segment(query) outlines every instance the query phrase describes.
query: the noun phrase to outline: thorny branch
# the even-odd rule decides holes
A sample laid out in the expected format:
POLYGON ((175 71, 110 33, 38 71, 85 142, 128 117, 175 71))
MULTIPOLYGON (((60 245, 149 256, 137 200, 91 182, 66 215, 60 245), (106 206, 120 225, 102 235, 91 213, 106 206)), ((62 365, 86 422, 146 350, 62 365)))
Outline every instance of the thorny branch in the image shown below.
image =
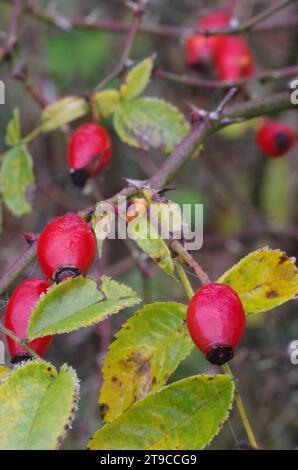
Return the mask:
MULTIPOLYGON (((208 124, 208 120, 203 120, 194 124, 189 133, 166 160, 157 172, 149 180, 144 181, 144 185, 159 189, 164 187, 179 171, 188 161, 199 147, 206 143, 209 137, 217 131, 226 126, 224 123, 227 119, 231 120, 240 118, 244 119, 248 119, 265 115, 271 115, 289 109, 294 108, 290 100, 289 93, 283 92, 264 98, 253 99, 245 103, 230 105, 222 115, 217 123, 213 122, 208 124)), ((0 280, 0 295, 4 292, 14 280, 34 258, 36 253, 36 242, 31 247, 27 248, 2 277, 0 280)), ((117 202, 119 196, 125 196, 129 198, 137 194, 138 190, 135 186, 129 185, 105 201, 112 204, 117 202)), ((94 206, 85 209, 81 214, 88 219, 93 214, 94 206)))
MULTIPOLYGON (((94 19, 94 15, 85 18, 73 17, 68 17, 60 13, 44 10, 36 5, 32 0, 26 0, 24 7, 24 11, 36 20, 48 25, 59 29, 63 31, 70 31, 74 29, 79 29, 110 32, 117 33, 125 33, 129 32, 131 25, 124 21, 109 19, 94 19)), ((254 17, 248 22, 233 28, 225 29, 225 34, 240 34, 249 30, 253 29, 254 33, 264 33, 274 31, 281 29, 296 28, 298 25, 298 15, 288 15, 275 21, 265 21, 268 17, 286 6, 284 1, 270 7, 271 11, 266 10, 256 17, 254 17), (251 22, 255 23, 252 26, 251 22)), ((194 32, 194 28, 159 24, 142 24, 139 29, 139 33, 155 35, 161 37, 184 37, 194 32)), ((222 34, 224 30, 213 31, 203 31, 202 34, 213 35, 222 34)), ((10 0, 0 0, 3 3, 10 3, 10 0)))

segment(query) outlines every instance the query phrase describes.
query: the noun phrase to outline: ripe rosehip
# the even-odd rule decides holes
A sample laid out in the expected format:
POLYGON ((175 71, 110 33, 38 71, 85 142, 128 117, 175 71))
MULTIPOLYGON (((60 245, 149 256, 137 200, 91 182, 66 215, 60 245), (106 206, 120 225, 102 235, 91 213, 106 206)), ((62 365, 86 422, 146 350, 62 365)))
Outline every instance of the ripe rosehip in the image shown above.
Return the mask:
POLYGON ((277 121, 271 120, 266 120, 257 131, 256 136, 257 143, 262 152, 266 155, 270 157, 278 157, 284 155, 294 144, 296 140, 297 136, 295 131, 289 126, 277 121))
POLYGON ((82 187, 84 186, 88 178, 100 174, 102 170, 109 166, 112 153, 112 146, 110 136, 104 127, 94 123, 82 124, 73 134, 68 145, 68 165, 70 169, 71 177, 75 185, 82 187))
POLYGON ((245 313, 240 299, 235 291, 230 287, 226 285, 215 283, 211 283, 204 286, 197 291, 190 301, 187 312, 187 326, 191 337, 196 345, 206 357, 208 361, 214 364, 220 365, 230 360, 233 356, 233 350, 237 345, 243 333, 245 325, 245 313))
MULTIPOLYGON (((185 45, 185 54, 186 62, 190 65, 194 65, 207 64, 213 61, 215 51, 224 36, 212 36, 208 37, 200 34, 196 34, 187 38, 185 45)), ((229 25, 229 15, 223 11, 217 11, 219 12, 214 12, 199 20, 197 25, 199 31, 215 29, 229 25)))
POLYGON ((45 228, 38 239, 37 254, 39 263, 45 275, 56 282, 60 282, 64 279, 85 273, 91 264, 95 256, 96 250, 96 243, 94 235, 88 225, 79 215, 72 213, 68 213, 52 220, 45 228))
MULTIPOLYGON (((5 311, 4 324, 7 328, 22 339, 26 339, 27 328, 30 317, 34 307, 41 295, 46 292, 49 287, 49 283, 45 280, 41 279, 28 279, 20 284, 15 290, 8 303, 5 311)), ((10 362, 15 363, 32 358, 27 351, 9 337, 7 337, 7 342, 9 350, 12 357, 10 362)), ((30 347, 40 355, 42 356, 52 341, 52 336, 41 337, 28 343, 30 347)))
POLYGON ((243 38, 238 36, 225 36, 216 51, 215 63, 219 79, 225 81, 236 81, 242 78, 250 78, 254 72, 254 61, 253 54, 251 49, 243 38))

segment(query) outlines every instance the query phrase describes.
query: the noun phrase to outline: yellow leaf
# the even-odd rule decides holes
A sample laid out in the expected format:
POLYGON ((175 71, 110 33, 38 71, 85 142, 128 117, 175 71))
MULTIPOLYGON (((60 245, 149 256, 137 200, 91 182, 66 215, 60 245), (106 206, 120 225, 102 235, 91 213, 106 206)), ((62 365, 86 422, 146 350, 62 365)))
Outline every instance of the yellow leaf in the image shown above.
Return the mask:
POLYGON ((4 374, 8 372, 9 370, 9 369, 2 365, 0 365, 0 377, 4 374))
POLYGON ((116 90, 112 89, 108 89, 99 92, 94 95, 92 99, 96 106, 100 115, 103 117, 106 117, 113 113, 117 107, 119 103, 119 92, 116 90))
POLYGON ((251 253, 234 266, 220 277, 218 282, 229 285, 238 293, 243 303, 246 313, 255 313, 269 310, 286 302, 294 298, 298 293, 298 271, 293 258, 289 258, 286 254, 279 250, 271 250, 267 248, 263 248, 251 253))

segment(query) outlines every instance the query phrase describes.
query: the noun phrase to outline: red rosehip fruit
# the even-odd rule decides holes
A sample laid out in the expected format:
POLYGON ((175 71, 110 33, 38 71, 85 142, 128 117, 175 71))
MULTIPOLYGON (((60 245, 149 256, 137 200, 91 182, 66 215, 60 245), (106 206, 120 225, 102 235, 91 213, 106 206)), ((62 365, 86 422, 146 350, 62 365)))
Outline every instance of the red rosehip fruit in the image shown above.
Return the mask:
POLYGON ((68 213, 52 220, 45 228, 42 232, 38 240, 37 251, 38 260, 42 270, 47 277, 57 283, 69 277, 73 277, 86 272, 94 259, 96 251, 96 243, 94 234, 86 222, 77 214, 68 213))
MULTIPOLYGON (((224 36, 212 36, 208 37, 200 34, 196 34, 187 38, 185 45, 185 56, 187 64, 191 66, 209 64, 212 62, 216 49, 224 36)), ((216 29, 228 26, 230 18, 226 12, 222 11, 216 11, 199 20, 197 26, 199 31, 216 29)))
POLYGON ((251 49, 243 38, 238 36, 225 36, 216 51, 215 64, 218 76, 223 81, 236 81, 245 78, 249 78, 253 76, 254 70, 254 61, 253 54, 251 49))
MULTIPOLYGON (((4 318, 4 326, 22 339, 26 339, 27 333, 27 329, 30 317, 35 305, 38 301, 41 295, 46 292, 49 287, 49 283, 45 280, 41 279, 28 279, 20 284, 13 293, 7 305, 4 318)), ((11 355, 11 363, 17 363, 31 358, 30 354, 11 338, 7 336, 7 342, 9 351, 11 355)), ((29 346, 42 357, 52 340, 52 336, 45 336, 47 337, 38 338, 28 343, 29 346)))
POLYGON ((100 125, 93 123, 82 124, 73 134, 68 145, 68 164, 73 182, 76 186, 83 187, 89 177, 95 176, 101 173, 103 169, 109 166, 112 153, 112 146, 111 139, 105 128, 100 125))
POLYGON ((246 319, 244 310, 240 299, 236 292, 230 287, 226 285, 215 283, 210 283, 199 289, 190 300, 187 311, 187 325, 191 338, 207 359, 212 364, 222 365, 228 361, 233 357, 234 351, 244 331, 246 319))
POLYGON ((261 151, 266 155, 272 158, 281 156, 287 153, 292 147, 296 141, 297 137, 295 130, 290 127, 289 126, 278 121, 270 120, 266 120, 257 131, 256 136, 257 143, 261 151))

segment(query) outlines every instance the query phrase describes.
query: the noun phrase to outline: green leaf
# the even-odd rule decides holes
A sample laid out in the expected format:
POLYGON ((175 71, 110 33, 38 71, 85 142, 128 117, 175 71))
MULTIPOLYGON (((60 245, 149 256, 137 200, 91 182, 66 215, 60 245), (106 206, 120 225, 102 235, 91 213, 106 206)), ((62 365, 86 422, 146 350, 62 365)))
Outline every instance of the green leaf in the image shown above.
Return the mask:
POLYGON ((148 84, 150 80, 153 67, 153 57, 149 57, 142 61, 130 70, 126 77, 125 81, 120 89, 121 100, 130 100, 140 95, 144 91, 148 84))
POLYGON ((77 96, 70 96, 57 101, 48 106, 42 111, 41 122, 41 130, 44 132, 50 132, 67 124, 85 115, 89 111, 89 106, 85 99, 77 96))
POLYGON ((118 107, 120 98, 119 93, 117 90, 112 89, 109 89, 98 92, 92 98, 92 100, 95 105, 96 106, 99 113, 102 117, 106 117, 113 113, 116 109, 118 107))
POLYGON ((117 418, 96 432, 89 444, 90 450, 199 450, 209 444, 219 431, 223 423, 227 419, 232 403, 234 388, 233 383, 229 377, 225 375, 210 376, 206 375, 200 375, 185 379, 170 385, 158 392, 151 394, 131 407, 117 418))
POLYGON ((79 385, 75 371, 64 364, 59 373, 50 363, 30 361, 14 369, 0 386, 0 450, 53 450, 59 447, 66 430, 71 424, 76 409, 79 385))
POLYGON ((172 151, 177 144, 179 144, 189 131, 190 127, 182 113, 174 106, 162 100, 154 98, 143 98, 124 103, 117 109, 114 122, 115 129, 121 140, 132 146, 142 148, 147 150, 151 147, 159 149, 168 154, 172 151))
POLYGON ((169 275, 173 277, 175 269, 169 248, 163 239, 159 235, 158 231, 153 224, 148 221, 147 216, 138 217, 130 222, 127 227, 127 231, 130 238, 134 240, 141 250, 145 252, 155 263, 169 275))
POLYGON ((180 363, 193 350, 193 343, 190 337, 185 323, 186 309, 184 305, 172 302, 159 302, 146 306, 134 314, 122 327, 115 340, 111 345, 104 361, 103 372, 103 384, 101 389, 100 398, 103 420, 110 421, 119 415, 135 402, 143 398, 151 391, 155 391, 161 388, 180 363))
POLYGON ((58 334, 65 333, 100 322, 106 318, 106 316, 116 313, 126 307, 131 307, 139 302, 137 295, 131 288, 112 280, 105 276, 100 279, 100 290, 97 284, 93 279, 80 276, 73 279, 69 279, 57 285, 55 285, 42 297, 33 310, 27 333, 30 340, 51 334, 58 334))
POLYGON ((13 146, 19 144, 21 140, 20 119, 19 112, 18 108, 13 111, 13 115, 7 126, 5 140, 6 145, 11 146, 13 146))
POLYGON ((121 140, 125 143, 133 147, 139 148, 140 146, 139 142, 138 141, 130 130, 128 129, 124 120, 122 109, 119 105, 115 111, 113 119, 113 124, 116 132, 121 140))
POLYGON ((31 156, 28 151, 26 146, 22 145, 20 146, 13 147, 4 154, 0 175, 1 187, 4 202, 7 207, 15 216, 19 217, 31 211, 31 205, 28 200, 28 195, 30 188, 34 183, 33 164, 31 156))
POLYGON ((263 248, 249 254, 219 278, 218 282, 229 285, 237 292, 241 299, 245 310, 247 314, 261 312, 269 310, 286 302, 294 298, 298 293, 298 271, 293 258, 288 258, 286 254, 279 250, 271 250, 267 248, 263 248))

